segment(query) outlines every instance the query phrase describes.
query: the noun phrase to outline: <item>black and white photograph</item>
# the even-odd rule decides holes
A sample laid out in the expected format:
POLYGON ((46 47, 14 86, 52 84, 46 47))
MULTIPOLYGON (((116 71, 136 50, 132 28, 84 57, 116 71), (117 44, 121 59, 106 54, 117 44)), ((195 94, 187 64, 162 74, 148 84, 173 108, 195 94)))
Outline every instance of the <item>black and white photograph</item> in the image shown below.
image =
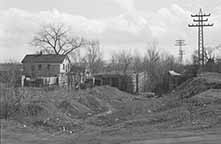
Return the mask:
POLYGON ((75 0, 0 0, 0 133, 0 144, 221 144, 221 0, 75 0))

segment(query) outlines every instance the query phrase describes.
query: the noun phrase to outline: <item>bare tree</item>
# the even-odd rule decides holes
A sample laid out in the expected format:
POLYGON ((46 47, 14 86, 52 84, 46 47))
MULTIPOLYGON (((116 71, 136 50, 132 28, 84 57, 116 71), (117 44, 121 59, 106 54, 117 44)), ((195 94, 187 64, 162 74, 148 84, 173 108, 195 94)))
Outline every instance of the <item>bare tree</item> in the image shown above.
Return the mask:
POLYGON ((116 53, 112 55, 112 65, 116 71, 123 72, 125 75, 126 73, 127 72, 129 68, 132 63, 133 58, 129 51, 123 50, 119 53, 116 53))
POLYGON ((74 63, 78 63, 78 64, 82 62, 81 60, 82 60, 81 52, 80 49, 78 49, 74 50, 73 52, 71 52, 70 56, 73 62, 74 63))
POLYGON ((198 63, 198 51, 196 49, 191 56, 193 65, 197 65, 198 63))
POLYGON ((135 54, 133 57, 133 71, 136 72, 140 72, 144 71, 144 65, 142 57, 138 54, 135 54))
POLYGON ((67 55, 73 51, 74 50, 80 47, 84 44, 84 39, 81 37, 73 37, 70 33, 70 31, 65 25, 61 24, 51 24, 47 25, 44 25, 41 29, 34 37, 31 43, 32 45, 41 49, 46 53, 51 53, 59 55, 67 55))
POLYGON ((206 57, 207 61, 210 60, 214 60, 215 58, 215 51, 219 49, 220 47, 221 46, 217 46, 215 47, 206 47, 205 55, 205 59, 206 57))
POLYGON ((87 44, 86 51, 86 55, 83 59, 88 66, 90 70, 92 73, 101 72, 104 64, 102 55, 103 55, 100 48, 100 44, 99 41, 91 40, 93 41, 88 41, 87 44))
POLYGON ((150 66, 154 66, 156 64, 160 61, 160 55, 158 50, 157 49, 157 42, 155 41, 151 42, 153 43, 149 43, 146 55, 144 58, 144 60, 146 64, 146 68, 149 69, 150 66))
POLYGON ((161 71, 159 70, 160 66, 160 57, 159 53, 156 49, 150 48, 152 49, 148 49, 147 52, 146 56, 144 58, 145 71, 148 73, 149 77, 150 80, 146 82, 146 91, 153 91, 156 86, 159 82, 160 78, 160 73, 161 71))

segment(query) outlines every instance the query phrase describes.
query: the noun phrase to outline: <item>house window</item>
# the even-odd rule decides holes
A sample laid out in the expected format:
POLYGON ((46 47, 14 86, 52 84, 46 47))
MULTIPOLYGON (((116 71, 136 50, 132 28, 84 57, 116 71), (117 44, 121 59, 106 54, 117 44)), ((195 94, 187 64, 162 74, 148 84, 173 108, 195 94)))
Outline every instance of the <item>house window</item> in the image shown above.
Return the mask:
POLYGON ((33 64, 31 67, 32 72, 33 71, 35 71, 35 66, 33 64))
POLYGON ((68 64, 68 71, 70 71, 70 64, 68 64))
POLYGON ((65 70, 65 64, 63 64, 63 70, 65 70))
POLYGON ((50 70, 50 64, 48 64, 47 67, 48 70, 50 70))
POLYGON ((42 66, 40 63, 38 66, 38 70, 41 70, 42 66))

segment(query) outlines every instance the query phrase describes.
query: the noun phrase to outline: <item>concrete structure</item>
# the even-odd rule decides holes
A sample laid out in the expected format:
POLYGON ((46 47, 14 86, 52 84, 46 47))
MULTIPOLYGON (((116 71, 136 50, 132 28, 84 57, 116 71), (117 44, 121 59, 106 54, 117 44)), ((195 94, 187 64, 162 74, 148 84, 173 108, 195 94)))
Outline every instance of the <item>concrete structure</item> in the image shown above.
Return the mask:
POLYGON ((119 89, 123 91, 129 92, 132 93, 139 93, 144 92, 145 82, 148 78, 147 73, 146 75, 143 71, 142 73, 130 73, 126 74, 118 73, 108 73, 96 74, 94 75, 95 81, 95 85, 99 86, 103 85, 107 85, 118 88, 119 89))
POLYGON ((68 56, 64 55, 46 54, 48 55, 42 54, 38 54, 34 55, 26 55, 22 61, 23 67, 23 74, 27 80, 34 83, 34 84, 41 85, 51 85, 55 84, 60 85, 68 85, 68 75, 66 75, 70 72, 71 68, 70 60, 69 60, 68 56))

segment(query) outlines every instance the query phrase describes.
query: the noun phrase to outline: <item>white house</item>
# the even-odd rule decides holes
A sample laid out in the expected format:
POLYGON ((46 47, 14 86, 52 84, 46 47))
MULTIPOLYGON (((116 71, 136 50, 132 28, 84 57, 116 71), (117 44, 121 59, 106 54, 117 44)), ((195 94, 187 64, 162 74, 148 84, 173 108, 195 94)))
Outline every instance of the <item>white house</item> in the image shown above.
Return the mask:
POLYGON ((68 80, 67 73, 69 73, 71 69, 71 64, 69 59, 68 56, 64 55, 46 54, 36 54, 34 55, 26 55, 22 61, 23 67, 23 74, 25 78, 27 78, 32 81, 37 81, 35 80, 42 81, 39 83, 46 84, 53 84, 64 85, 66 84, 68 80))

